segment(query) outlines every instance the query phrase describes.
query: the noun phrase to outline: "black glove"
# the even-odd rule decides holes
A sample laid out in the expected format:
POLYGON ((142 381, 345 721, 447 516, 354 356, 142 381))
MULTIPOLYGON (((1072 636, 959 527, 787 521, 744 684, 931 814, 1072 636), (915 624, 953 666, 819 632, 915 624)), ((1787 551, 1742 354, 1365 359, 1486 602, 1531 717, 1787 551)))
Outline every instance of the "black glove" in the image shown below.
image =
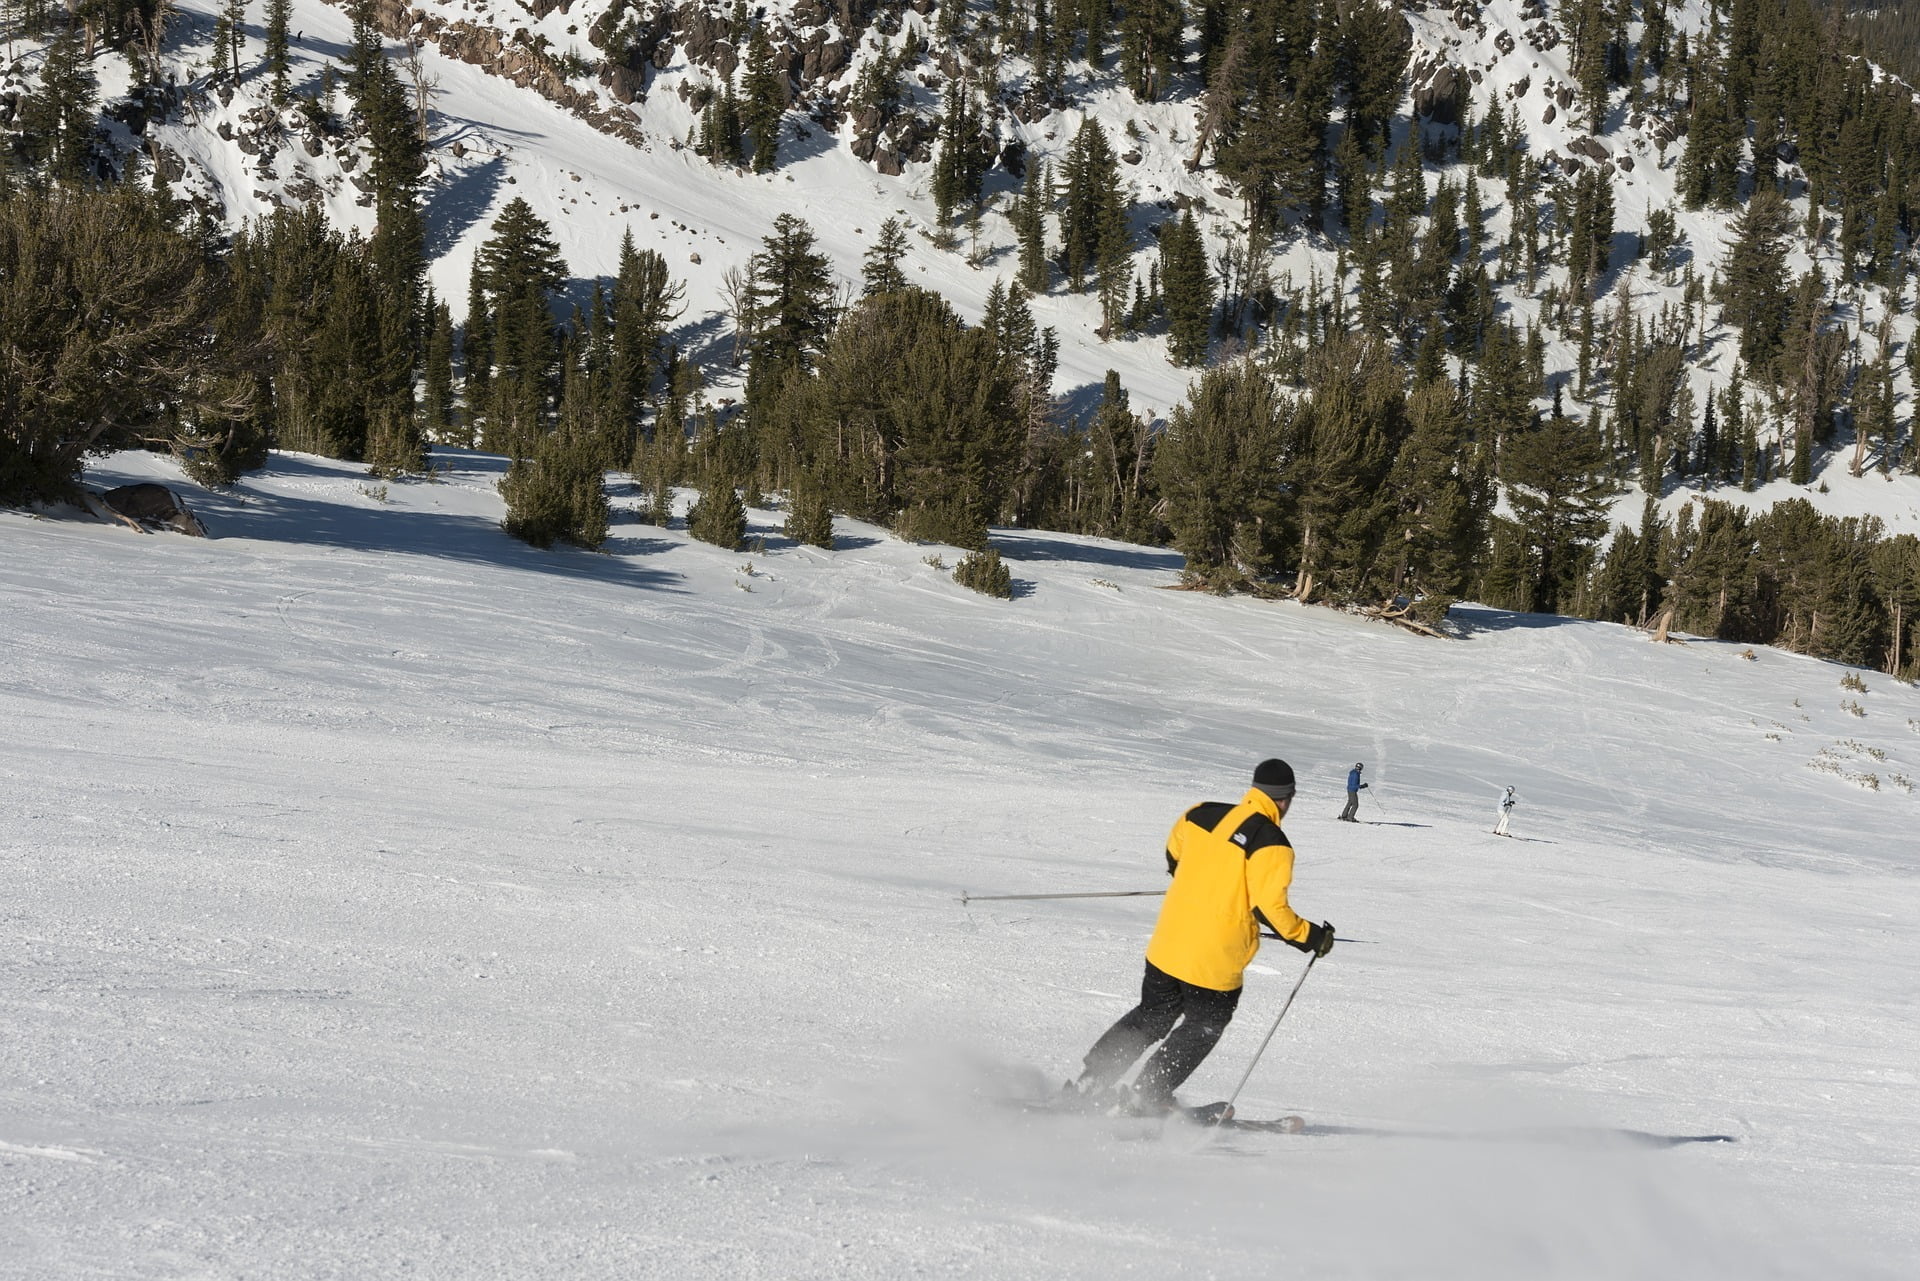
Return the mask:
POLYGON ((1335 931, 1331 923, 1324 923, 1317 924, 1309 923, 1308 935, 1303 945, 1303 950, 1309 951, 1317 958, 1323 958, 1332 950, 1335 940, 1335 931))

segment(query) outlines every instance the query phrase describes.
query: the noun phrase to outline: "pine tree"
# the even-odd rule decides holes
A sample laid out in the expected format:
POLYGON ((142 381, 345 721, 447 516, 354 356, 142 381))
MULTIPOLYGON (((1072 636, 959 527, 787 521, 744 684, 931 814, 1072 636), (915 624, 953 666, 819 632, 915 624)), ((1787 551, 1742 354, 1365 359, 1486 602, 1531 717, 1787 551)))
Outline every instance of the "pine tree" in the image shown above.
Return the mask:
POLYGON ((1467 590, 1476 573, 1492 504, 1491 486, 1473 463, 1468 441, 1466 408, 1457 390, 1443 376, 1417 381, 1406 405, 1409 433, 1395 457, 1386 482, 1396 504, 1388 542, 1396 562, 1392 567, 1392 587, 1416 601, 1416 613, 1430 625, 1437 623, 1467 590))
POLYGON ((1501 458, 1501 476, 1526 560, 1524 609, 1553 613, 1570 600, 1592 546, 1606 529, 1608 505, 1615 491, 1606 478, 1606 459, 1600 439, 1586 424, 1558 415, 1508 436, 1501 458))
POLYGON ((992 331, 964 326, 947 302, 926 290, 910 289, 863 298, 841 321, 821 355, 814 400, 807 406, 808 455, 821 469, 834 508, 866 520, 891 524, 901 537, 983 547, 987 525, 1006 505, 1027 429, 1015 407, 1017 362, 1003 357, 992 331))
POLYGON ((1786 243, 1791 217, 1778 193, 1771 188, 1761 188, 1735 220, 1724 270, 1726 321, 1740 330, 1740 357, 1749 367, 1767 362, 1780 348, 1787 308, 1786 243))
POLYGON ((781 122, 785 111, 785 93, 779 73, 774 69, 772 49, 764 23, 755 26, 748 43, 741 90, 743 100, 740 115, 755 140, 752 166, 755 172, 769 172, 776 167, 781 122))
POLYGON ((1134 97, 1143 102, 1156 101, 1182 66, 1181 47, 1185 21, 1181 0, 1132 0, 1126 7, 1121 29, 1122 74, 1134 97))
POLYGON ((797 477, 791 491, 789 512, 783 528, 784 534, 796 542, 832 550, 834 545, 832 515, 825 486, 810 472, 803 469, 797 477))
POLYGON ((271 78, 271 97, 276 106, 284 107, 289 100, 290 60, 289 30, 292 0, 266 0, 263 66, 271 78))
POLYGON ((1063 241, 1063 265, 1075 292, 1083 291, 1090 270, 1097 274, 1100 264, 1125 251, 1125 199, 1120 195, 1118 166, 1102 125, 1090 117, 1083 121, 1069 146, 1062 168, 1064 186, 1061 222, 1063 241))
POLYGON ((1044 294, 1051 285, 1051 270, 1046 250, 1046 219, 1053 206, 1055 197, 1050 167, 1045 161, 1028 164, 1015 216, 1019 247, 1019 280, 1031 294, 1044 294))
POLYGON ((608 421, 628 453, 640 428, 644 408, 660 359, 660 348, 669 327, 684 311, 685 286, 672 280, 665 258, 655 250, 635 250, 630 230, 623 235, 609 312, 611 333, 606 358, 605 387, 608 421))
POLYGON ((262 349, 257 335, 219 329, 228 284, 224 273, 210 268, 202 241, 174 226, 170 209, 150 191, 23 186, 0 201, 0 343, 0 504, 69 499, 86 454, 159 445, 183 454, 211 450, 238 464, 256 451, 251 439, 262 349))
POLYGON ((1269 573, 1283 546, 1287 513, 1280 469, 1282 436, 1293 406, 1282 398, 1266 373, 1248 359, 1208 369, 1193 388, 1190 401, 1174 408, 1155 457, 1155 472, 1174 546, 1185 558, 1184 578, 1192 584, 1222 591, 1255 583, 1269 573))
POLYGON ((78 30, 59 35, 47 45, 37 87, 25 96, 19 107, 20 138, 30 162, 39 165, 49 177, 70 183, 83 177, 91 157, 98 89, 78 30))
POLYGON ((1157 494, 1154 443, 1156 438, 1132 408, 1117 371, 1106 372, 1101 402, 1088 429, 1082 531, 1130 541, 1153 541, 1155 523, 1152 512, 1157 494))
POLYGON ((444 301, 430 300, 430 325, 423 362, 421 417, 423 427, 432 439, 451 440, 454 426, 453 326, 450 308, 444 301))
MULTIPOLYGON (((531 435, 542 427, 557 355, 549 296, 566 278, 566 269, 550 229, 521 197, 505 205, 475 257, 474 273, 485 296, 491 350, 486 429, 488 447, 524 454, 531 435)), ((470 393, 474 334, 470 317, 468 341, 470 393)))
POLYGON ((482 413, 489 397, 492 352, 493 348, 492 323, 487 296, 487 276, 477 256, 470 269, 466 320, 462 336, 463 389, 467 413, 466 443, 471 447, 474 442, 475 417, 482 413))
POLYGON ((1214 301, 1214 282, 1208 270, 1204 241, 1190 210, 1181 219, 1163 224, 1160 242, 1164 304, 1168 319, 1170 358, 1178 365, 1202 365, 1206 362, 1214 301))
POLYGON ((896 218, 887 218, 879 228, 875 243, 864 256, 863 277, 863 296, 895 292, 905 289, 909 283, 899 265, 909 249, 904 229, 896 218))
POLYGON ((731 474, 721 465, 709 469, 699 498, 688 511, 688 530, 692 537, 728 550, 736 550, 745 539, 747 526, 746 511, 731 474))
POLYGON ((754 260, 751 304, 752 360, 760 377, 774 376, 788 368, 808 369, 833 323, 834 288, 828 258, 817 250, 813 230, 805 221, 790 214, 780 214, 754 260))
POLYGON ((244 27, 246 7, 246 0, 225 0, 221 16, 226 20, 229 45, 228 59, 233 69, 236 83, 243 79, 242 55, 244 50, 244 27))
POLYGON ((1386 343, 1339 333, 1309 353, 1304 371, 1311 396, 1304 398, 1292 424, 1285 474, 1301 535, 1295 596, 1307 602, 1320 590, 1343 602, 1379 598, 1391 569, 1380 564, 1382 545, 1394 502, 1384 483, 1405 424, 1400 378, 1386 343))
POLYGON ((939 143, 931 186, 939 227, 944 230, 951 223, 954 210, 961 204, 977 201, 985 168, 979 119, 970 92, 962 82, 955 82, 949 90, 939 132, 939 143))
POLYGON ((232 69, 231 61, 233 45, 231 20, 223 13, 216 18, 212 39, 212 60, 210 68, 212 81, 216 82, 226 79, 232 69))

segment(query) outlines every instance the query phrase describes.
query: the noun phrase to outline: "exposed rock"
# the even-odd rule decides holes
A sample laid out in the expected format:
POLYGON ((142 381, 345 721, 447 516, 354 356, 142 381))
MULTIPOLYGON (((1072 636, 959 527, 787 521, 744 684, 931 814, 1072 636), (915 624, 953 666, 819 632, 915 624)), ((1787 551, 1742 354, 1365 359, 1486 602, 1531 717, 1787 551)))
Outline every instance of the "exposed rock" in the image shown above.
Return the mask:
POLYGON ((513 44, 504 44, 498 31, 464 20, 444 22, 435 15, 405 8, 395 0, 376 0, 375 22, 385 34, 397 38, 411 36, 436 44, 442 54, 468 63, 541 94, 599 130, 640 146, 647 141, 636 120, 628 112, 606 110, 596 95, 573 88, 556 67, 554 60, 534 47, 523 29, 516 32, 513 44))
POLYGON ((1530 87, 1531 80, 1530 76, 1523 76, 1512 85, 1510 92, 1512 97, 1516 99, 1525 97, 1530 87))
POLYGON ((1503 56, 1512 54, 1516 46, 1515 38, 1504 29, 1496 33, 1494 42, 1496 47, 1503 56))
POLYGON ((170 185, 184 180, 187 171, 184 159, 174 150, 162 143, 150 142, 148 148, 150 157, 158 173, 162 175, 170 185))
POLYGON ((702 261, 701 255, 696 252, 690 254, 689 259, 690 264, 695 265, 700 265, 702 261))
POLYGON ((1408 71, 1414 114, 1442 124, 1456 123, 1458 114, 1457 93, 1459 86, 1457 69, 1443 60, 1413 65, 1408 71))
POLYGON ((1541 120, 1543 124, 1550 124, 1555 120, 1557 113, 1557 109, 1551 102, 1546 108, 1542 115, 1541 120))
POLYGON ((600 74, 600 83, 607 88, 614 98, 624 104, 631 104, 643 98, 645 93, 645 75, 624 66, 604 66, 600 74))

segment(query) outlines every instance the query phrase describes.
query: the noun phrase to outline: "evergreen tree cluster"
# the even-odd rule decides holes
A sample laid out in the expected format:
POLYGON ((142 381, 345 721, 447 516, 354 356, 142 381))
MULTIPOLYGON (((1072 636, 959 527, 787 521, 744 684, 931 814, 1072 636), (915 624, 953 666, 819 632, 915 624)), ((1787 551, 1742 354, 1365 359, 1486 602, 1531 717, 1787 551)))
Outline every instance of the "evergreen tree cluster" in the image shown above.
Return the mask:
MULTIPOLYGON (((1242 203, 1238 225, 1135 208, 1110 131, 1089 112, 1058 154, 1026 157, 1019 193, 1004 206, 1018 253, 976 326, 908 279, 906 230, 881 225, 849 304, 806 223, 783 215, 736 283, 736 351, 748 370, 744 413, 691 412, 699 377, 664 342, 683 297, 660 255, 624 243, 616 276, 564 319, 555 310, 570 275, 549 230, 523 200, 508 203, 475 261, 463 318, 425 288, 418 190, 425 163, 418 115, 385 53, 370 0, 355 0, 342 75, 376 217, 371 238, 338 233, 317 212, 278 212, 220 245, 188 232, 164 194, 144 205, 85 190, 97 166, 91 80, 78 31, 56 38, 21 109, 23 175, 1 187, 17 254, 33 255, 92 216, 141 226, 156 254, 195 268, 194 343, 170 337, 181 376, 150 401, 123 395, 91 433, 11 434, 0 489, 42 496, 69 484, 86 449, 133 438, 169 440, 210 478, 229 477, 269 443, 361 460, 385 476, 422 470, 427 440, 476 443, 510 456, 508 526, 533 541, 596 544, 605 536, 604 472, 627 469, 651 518, 665 520, 677 482, 697 482, 696 534, 733 547, 762 492, 787 490, 792 536, 830 546, 834 511, 888 524, 903 535, 985 549, 987 526, 1003 521, 1175 544, 1198 586, 1276 591, 1337 603, 1407 602, 1431 620, 1466 593, 1513 608, 1641 617, 1684 578, 1686 532, 1649 517, 1608 546, 1607 509, 1622 492, 1806 481, 1850 431, 1853 472, 1920 468, 1920 451, 1898 382, 1920 364, 1891 328, 1910 255, 1917 117, 1911 99, 1860 61, 1854 26, 1804 0, 1711 6, 1706 30, 1677 31, 1668 4, 1578 0, 1556 11, 1586 128, 1603 137, 1636 115, 1685 122, 1677 172, 1686 202, 1732 209, 1730 248, 1715 262, 1695 256, 1672 209, 1620 209, 1609 171, 1536 157, 1514 104, 1474 108, 1467 88, 1429 117, 1400 117, 1409 47, 1406 22, 1382 0, 945 5, 861 62, 846 110, 881 120, 919 107, 914 84, 940 88, 930 180, 942 234, 962 211, 976 231, 1011 103, 1067 105, 1091 83, 1067 64, 1112 72, 1137 100, 1195 95, 1192 168, 1213 167, 1242 203), (1161 430, 1134 412, 1117 374, 1083 421, 1060 422, 1051 393, 1059 338, 1034 322, 1032 299, 1058 289, 1097 296, 1102 339, 1163 329, 1172 361, 1202 372, 1161 430), (1333 272, 1277 284, 1270 251, 1296 231, 1328 237, 1333 272), (1650 310, 1625 285, 1630 265, 1682 296, 1650 310), (1738 356, 1704 397, 1689 375, 1718 349, 1738 356), (994 45, 1031 61, 1032 82, 1001 83, 994 45), (1871 324, 1858 304, 1870 289, 1893 303, 1871 324), (1575 351, 1573 370, 1545 368, 1551 342, 1575 351), (1518 293, 1539 301, 1524 324, 1501 300, 1518 293)), ((725 25, 739 65, 696 98, 698 147, 716 162, 772 169, 794 85, 777 70, 792 39, 776 15, 735 3, 725 25)), ((1903 662, 1898 593, 1861 589, 1859 610, 1768 605, 1793 593, 1756 585, 1712 623, 1822 652, 1862 653, 1840 616, 1879 611, 1891 662, 1903 662)), ((87 379, 44 331, 26 321, 3 388, 22 425, 87 379)), ((286 101, 286 4, 267 7, 264 69, 277 101, 286 101)), ((230 9, 216 47, 228 75, 243 76, 242 8, 230 9)), ((23 271, 8 299, 15 316, 39 315, 23 271)), ((137 5, 86 29, 134 31, 137 5)), ((1877 530, 1831 536, 1880 548, 1877 530)), ((886 6, 846 12, 858 27, 886 6)))

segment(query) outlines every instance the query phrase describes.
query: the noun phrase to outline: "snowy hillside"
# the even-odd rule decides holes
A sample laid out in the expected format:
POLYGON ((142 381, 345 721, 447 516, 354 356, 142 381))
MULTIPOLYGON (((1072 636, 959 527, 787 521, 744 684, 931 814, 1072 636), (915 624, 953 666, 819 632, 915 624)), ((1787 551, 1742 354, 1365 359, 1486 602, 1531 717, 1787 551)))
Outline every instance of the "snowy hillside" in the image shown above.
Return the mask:
MULTIPOLYGON (((1906 1277, 1920 1256, 1917 807, 1920 691, 1813 660, 1710 643, 1660 646, 1619 627, 1462 608, 1465 639, 1436 642, 1325 610, 1176 591, 1170 552, 1045 533, 998 532, 1017 596, 1000 603, 958 588, 921 547, 842 519, 834 551, 795 547, 756 511, 765 550, 733 554, 619 517, 605 554, 533 551, 498 531, 497 460, 445 455, 441 482, 377 485, 352 465, 284 454, 229 493, 197 498, 211 542, 0 511, 0 840, 8 962, 0 968, 0 1277, 1048 1277, 1305 1275, 1382 1278, 1906 1277), (1158 889, 1167 825, 1195 800, 1236 797, 1254 760, 1272 753, 1301 771, 1294 904, 1346 938, 1315 970, 1241 1099, 1244 1115, 1304 1114, 1310 1133, 1201 1135, 1021 1113, 1005 1102, 1065 1077, 1136 986, 1153 899, 961 904, 960 894, 1158 889), (1343 773, 1362 759, 1372 782, 1358 828, 1334 823, 1343 773), (1496 792, 1518 787, 1513 841, 1488 835, 1496 792)), ((1199 1100, 1231 1089, 1300 970, 1299 954, 1277 946, 1259 957, 1234 1026, 1185 1092, 1199 1100)), ((176 479, 168 463, 120 454, 103 477, 176 479)))
MULTIPOLYGON (((749 15, 771 33, 791 97, 775 173, 712 164, 690 149, 704 96, 740 77, 741 45, 730 4, 467 0, 406 6, 384 0, 373 8, 395 58, 414 46, 407 82, 430 87, 430 170, 424 192, 431 283, 462 314, 472 256, 506 202, 523 197, 554 230, 583 305, 594 280, 611 274, 622 234, 659 251, 687 290, 688 309, 670 338, 700 362, 715 399, 739 395, 726 275, 743 267, 781 213, 804 217, 849 288, 883 220, 898 217, 912 233, 906 272, 977 320, 993 283, 1013 278, 1017 256, 1010 204, 1027 163, 1060 161, 1083 118, 1097 118, 1123 157, 1139 278, 1155 261, 1153 228, 1192 207, 1216 262, 1246 240, 1242 199, 1212 160, 1191 171, 1204 105, 1189 73, 1156 102, 1139 102, 1116 70, 1070 58, 1062 102, 1036 100, 1034 67, 1022 55, 965 53, 972 80, 995 77, 986 131, 1003 159, 987 176, 977 256, 966 232, 953 251, 935 248, 930 140, 961 63, 938 7, 776 0, 749 15), (851 116, 848 97, 864 68, 911 37, 927 48, 899 75, 908 99, 882 127, 851 116)), ((1626 301, 1640 318, 1686 311, 1688 293, 1721 269, 1738 209, 1690 209, 1676 196, 1684 113, 1621 90, 1598 137, 1583 128, 1567 35, 1575 6, 1489 0, 1450 7, 1401 5, 1410 43, 1406 88, 1390 128, 1404 142, 1412 112, 1517 112, 1523 149, 1551 185, 1597 169, 1611 186, 1618 241, 1603 292, 1604 312, 1626 301), (1676 264, 1658 269, 1633 255, 1656 210, 1675 213, 1676 264)), ((359 146, 270 111, 257 10, 244 23, 238 86, 209 76, 218 0, 185 0, 160 52, 175 90, 164 109, 126 110, 127 68, 104 56, 94 61, 118 146, 149 152, 177 189, 231 226, 278 206, 320 202, 339 223, 372 227, 359 146)), ((1092 410, 1107 369, 1118 370, 1136 409, 1161 417, 1185 397, 1192 372, 1169 364, 1164 333, 1100 340, 1097 299, 1056 289, 1033 300, 1035 319, 1062 339, 1056 386, 1068 415, 1092 410)), ((1920 528, 1920 482, 1905 472, 1854 477, 1845 441, 1825 451, 1808 484, 1733 497, 1762 508, 1791 493, 1834 515, 1880 512, 1893 532, 1920 528)), ((1913 321, 1896 290, 1833 286, 1854 370, 1884 326, 1900 422, 1911 422, 1913 321)), ((1546 375, 1576 415, 1620 414, 1611 392, 1566 387, 1581 359, 1565 325, 1546 325, 1540 291, 1504 279, 1496 286, 1502 317, 1542 334, 1546 375)), ((320 91, 350 41, 346 10, 318 0, 293 0, 292 88, 296 98, 320 91)), ((1297 225, 1272 244, 1266 268, 1282 295, 1324 289, 1348 263, 1338 239, 1297 225)), ((1705 307, 1684 374, 1696 413, 1735 378, 1740 332, 1705 307)), ((1761 446, 1790 447, 1789 415, 1748 380, 1761 446)), ((1786 265, 1796 275, 1818 265, 1830 283, 1840 278, 1838 250, 1797 235, 1786 265)), ((1712 24, 1704 4, 1662 9, 1667 35, 1701 40, 1712 24)), ((1482 173, 1487 235, 1496 244, 1513 222, 1498 184, 1482 173)), ((1469 167, 1444 151, 1429 161, 1426 183, 1461 185, 1469 167)), ((1801 218, 1807 199, 1786 164, 1788 206, 1801 218)), ((1669 516, 1690 496, 1685 484, 1665 488, 1669 516)), ((1627 524, 1639 518, 1637 493, 1620 503, 1627 524)), ((1430 145, 1450 135, 1451 125, 1429 124, 1430 145)), ((1623 31, 1637 42, 1647 27, 1635 19, 1623 31)), ((36 54, 14 67, 27 84, 36 54)))

